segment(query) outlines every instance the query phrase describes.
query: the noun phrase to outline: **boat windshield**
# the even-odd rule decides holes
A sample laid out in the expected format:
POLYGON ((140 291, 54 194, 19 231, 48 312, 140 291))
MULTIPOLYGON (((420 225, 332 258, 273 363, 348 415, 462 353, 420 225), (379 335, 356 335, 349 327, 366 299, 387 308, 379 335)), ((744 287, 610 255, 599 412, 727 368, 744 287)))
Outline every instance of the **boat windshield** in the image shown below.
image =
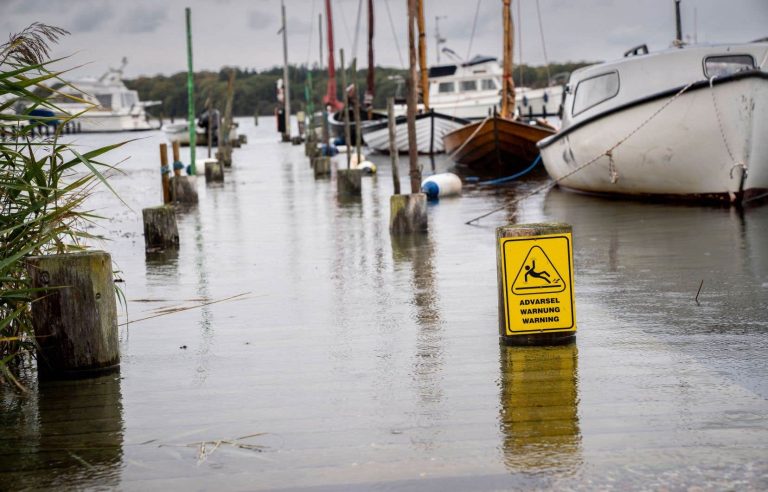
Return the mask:
POLYGON ((98 100, 100 106, 106 109, 111 109, 112 105, 112 95, 110 94, 97 94, 96 97, 98 100))

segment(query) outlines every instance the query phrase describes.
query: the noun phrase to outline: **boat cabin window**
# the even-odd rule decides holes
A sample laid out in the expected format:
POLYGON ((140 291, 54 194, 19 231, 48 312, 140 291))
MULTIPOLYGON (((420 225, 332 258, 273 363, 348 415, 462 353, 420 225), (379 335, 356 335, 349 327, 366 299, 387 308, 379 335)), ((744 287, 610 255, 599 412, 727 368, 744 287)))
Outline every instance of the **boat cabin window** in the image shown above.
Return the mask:
POLYGON ((455 92, 455 86, 454 82, 441 82, 438 86, 438 92, 441 93, 450 93, 455 92))
POLYGON ((574 97, 572 112, 574 116, 601 103, 614 97, 618 94, 619 88, 619 79, 618 72, 611 72, 580 81, 576 87, 574 97))
POLYGON ((481 82, 481 86, 482 90, 496 90, 497 88, 495 81, 492 79, 483 79, 481 82))
POLYGON ((724 55, 720 56, 711 56, 706 58, 704 62, 704 70, 706 78, 728 76, 746 70, 750 70, 755 68, 755 63, 752 55, 724 55))
POLYGON ((476 80, 466 80, 460 82, 460 91, 463 92, 476 91, 477 87, 476 80))
POLYGON ((112 107, 112 95, 110 94, 97 94, 96 97, 100 106, 106 109, 111 109, 112 107))

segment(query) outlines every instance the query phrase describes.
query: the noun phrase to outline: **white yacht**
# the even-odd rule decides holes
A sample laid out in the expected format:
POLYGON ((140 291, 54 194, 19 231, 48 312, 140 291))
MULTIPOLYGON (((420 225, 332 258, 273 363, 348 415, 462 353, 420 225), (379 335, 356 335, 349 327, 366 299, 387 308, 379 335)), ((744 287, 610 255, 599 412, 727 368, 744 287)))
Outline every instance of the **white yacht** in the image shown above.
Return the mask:
POLYGON ((741 203, 768 196, 768 141, 763 137, 768 127, 768 42, 768 38, 749 43, 687 46, 679 42, 675 47, 650 54, 644 45, 628 51, 622 59, 583 68, 573 73, 567 86, 561 131, 537 143, 547 172, 563 187, 581 191, 605 194, 683 198, 741 203))
POLYGON ((86 110, 77 120, 80 124, 81 132, 109 132, 132 131, 156 129, 149 123, 145 108, 151 106, 160 104, 160 101, 140 101, 137 91, 128 89, 122 81, 123 71, 128 59, 123 58, 121 67, 117 69, 111 68, 99 78, 85 78, 72 82, 72 86, 64 86, 57 88, 60 92, 77 97, 83 101, 78 101, 62 96, 54 97, 54 104, 68 115, 76 114, 86 110))
POLYGON ((436 111, 454 117, 469 119, 479 119, 488 116, 494 107, 498 107, 500 103, 501 80, 502 70, 496 58, 483 56, 477 56, 465 63, 434 66, 429 68, 429 99, 430 107, 436 111))

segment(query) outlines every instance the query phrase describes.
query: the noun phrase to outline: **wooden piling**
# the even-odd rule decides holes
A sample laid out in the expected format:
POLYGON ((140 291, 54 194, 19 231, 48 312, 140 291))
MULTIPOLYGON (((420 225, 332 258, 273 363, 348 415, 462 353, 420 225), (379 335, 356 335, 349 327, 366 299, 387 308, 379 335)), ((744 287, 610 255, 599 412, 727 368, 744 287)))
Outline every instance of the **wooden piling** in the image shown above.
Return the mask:
POLYGON ((171 169, 168 164, 167 144, 161 142, 160 147, 161 176, 162 194, 163 192, 163 203, 166 204, 170 203, 171 199, 170 188, 169 186, 171 169))
POLYGON ((313 162, 314 176, 317 180, 317 178, 322 178, 330 176, 331 172, 331 158, 327 156, 321 156, 314 157, 313 162))
POLYGON ((347 88, 347 71, 344 59, 344 50, 341 48, 340 53, 341 68, 342 70, 341 74, 343 91, 343 112, 344 129, 346 152, 346 157, 347 169, 351 168, 351 136, 349 116, 349 100, 347 88))
POLYGON ((27 269, 33 288, 42 290, 32 304, 33 327, 37 344, 38 373, 41 379, 55 379, 88 376, 116 370, 119 366, 119 353, 116 300, 111 258, 106 251, 91 251, 80 253, 39 256, 27 258, 27 269))
POLYGON ((387 100, 388 127, 389 133, 389 147, 392 171, 394 194, 399 196, 400 192, 400 181, 398 165, 399 165, 399 156, 397 148, 394 109, 394 97, 388 97, 387 100))
POLYGON ((576 325, 575 318, 575 303, 573 290, 572 226, 562 223, 511 224, 496 229, 496 236, 499 324, 500 341, 507 345, 556 345, 570 343, 575 340, 576 325))
POLYGON ((224 167, 223 162, 217 159, 205 159, 204 162, 206 183, 215 183, 213 182, 224 183, 224 167))
MULTIPOLYGON (((390 200, 390 234, 406 234, 418 232, 426 232, 428 228, 426 209, 426 195, 420 192, 421 174, 418 163, 415 120, 417 103, 416 96, 416 61, 414 27, 416 12, 416 0, 408 0, 408 26, 409 48, 410 76, 408 84, 409 91, 407 101, 407 116, 411 190, 411 194, 407 195, 394 194, 390 200)), ((390 126, 390 150, 393 145, 393 130, 390 126)))
POLYGON ((427 201, 424 193, 415 193, 413 194, 399 195, 392 195, 390 199, 390 232, 393 234, 408 234, 428 231, 428 226, 426 208, 427 201))
POLYGON ((195 187, 195 176, 182 176, 181 172, 183 165, 180 160, 180 145, 178 141, 172 141, 172 152, 174 161, 173 170, 174 175, 170 180, 169 186, 171 193, 171 202, 175 203, 192 204, 198 203, 198 198, 197 191, 195 187))
POLYGON ((337 170, 337 193, 341 196, 361 196, 361 184, 362 170, 358 169, 337 170))
POLYGON ((174 208, 166 205, 142 209, 145 243, 145 251, 151 253, 173 249, 177 249, 179 245, 179 237, 176 218, 174 208))

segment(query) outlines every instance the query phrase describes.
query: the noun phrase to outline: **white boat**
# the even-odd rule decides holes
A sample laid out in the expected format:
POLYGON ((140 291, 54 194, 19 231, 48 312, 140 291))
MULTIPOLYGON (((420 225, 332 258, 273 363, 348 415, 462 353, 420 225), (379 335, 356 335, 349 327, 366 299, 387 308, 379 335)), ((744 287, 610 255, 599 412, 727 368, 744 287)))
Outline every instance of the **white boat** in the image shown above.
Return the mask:
POLYGON ((84 78, 73 82, 71 86, 63 86, 56 89, 62 93, 72 95, 82 100, 82 103, 63 96, 58 96, 53 99, 54 104, 67 115, 73 115, 88 110, 76 119, 80 124, 81 132, 111 132, 148 130, 156 128, 149 124, 145 108, 156 105, 161 101, 140 101, 137 91, 128 89, 122 81, 122 74, 128 59, 124 58, 120 69, 110 69, 99 78, 84 78))
MULTIPOLYGON (((496 108, 500 107, 500 98, 502 70, 496 57, 476 56, 465 63, 435 66, 429 69, 429 97, 430 107, 447 115, 468 119, 479 119, 487 117, 496 108)), ((563 85, 553 85, 552 87, 536 89, 525 87, 516 88, 517 114, 531 118, 542 117, 546 118, 558 114, 562 99, 563 85)))
POLYGON ((434 66, 429 68, 429 105, 437 111, 453 116, 468 119, 478 119, 486 117, 494 107, 498 107, 500 103, 500 95, 502 70, 496 58, 481 56, 477 56, 466 63, 434 66))
POLYGON ((562 187, 592 193, 640 196, 655 196, 736 202, 744 202, 768 196, 768 119, 768 38, 756 42, 741 44, 682 46, 650 54, 645 45, 628 51, 623 59, 579 69, 571 75, 565 99, 561 131, 538 144, 547 171, 562 187))
MULTIPOLYGON (((441 153, 445 151, 443 136, 471 122, 466 119, 454 117, 433 111, 416 114, 416 137, 418 153, 423 154, 441 153)), ((366 145, 372 150, 383 153, 389 153, 389 139, 388 120, 384 119, 362 127, 363 139, 366 145)), ((395 118, 395 134, 398 153, 407 153, 409 148, 406 116, 402 115, 395 118)))

